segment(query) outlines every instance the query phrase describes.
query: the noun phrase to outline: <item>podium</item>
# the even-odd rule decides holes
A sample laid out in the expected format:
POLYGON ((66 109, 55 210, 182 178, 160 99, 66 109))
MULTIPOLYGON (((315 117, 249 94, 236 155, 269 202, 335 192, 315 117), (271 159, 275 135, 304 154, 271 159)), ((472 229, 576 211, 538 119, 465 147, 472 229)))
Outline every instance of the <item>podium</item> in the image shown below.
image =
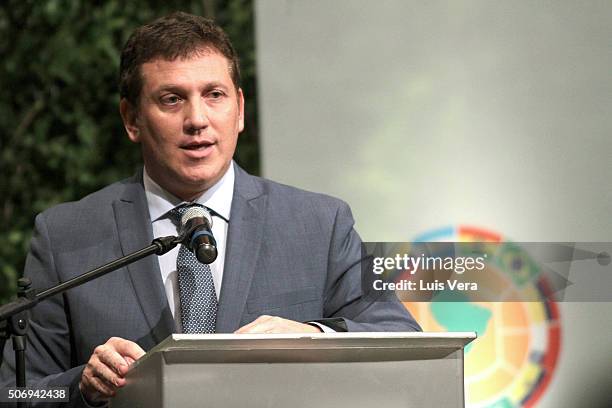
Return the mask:
POLYGON ((458 333, 428 333, 400 332, 396 333, 322 333, 303 335, 244 335, 222 334, 194 335, 175 334, 170 336, 136 362, 126 377, 127 383, 111 401, 111 408, 213 407, 232 408, 299 408, 306 407, 327 408, 464 407, 463 360, 463 347, 477 337, 474 332, 458 333))

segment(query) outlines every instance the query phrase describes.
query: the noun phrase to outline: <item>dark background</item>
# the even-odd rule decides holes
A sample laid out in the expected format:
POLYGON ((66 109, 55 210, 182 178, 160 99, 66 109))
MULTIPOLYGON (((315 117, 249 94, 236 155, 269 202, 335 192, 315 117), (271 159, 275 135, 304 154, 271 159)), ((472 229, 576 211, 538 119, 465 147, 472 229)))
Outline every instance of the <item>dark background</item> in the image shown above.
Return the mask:
POLYGON ((141 164, 139 146, 132 144, 125 135, 118 110, 119 100, 117 82, 120 50, 134 28, 172 11, 181 10, 213 18, 227 31, 241 59, 242 85, 246 100, 246 127, 240 138, 235 158, 248 172, 259 174, 259 160, 255 94, 255 54, 252 0, 201 1, 107 1, 98 3, 82 0, 52 0, 44 1, 4 0, 0 5, 0 304, 8 301, 15 293, 17 279, 22 272, 36 214, 58 203, 78 199, 108 184, 132 175, 141 164))

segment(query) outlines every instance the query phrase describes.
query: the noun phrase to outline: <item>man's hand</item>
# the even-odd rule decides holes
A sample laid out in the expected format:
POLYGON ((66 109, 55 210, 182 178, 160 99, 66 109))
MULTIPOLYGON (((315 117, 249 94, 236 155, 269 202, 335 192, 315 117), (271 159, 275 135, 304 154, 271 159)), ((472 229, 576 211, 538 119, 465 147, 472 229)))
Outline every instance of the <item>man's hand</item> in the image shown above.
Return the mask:
POLYGON ((262 315, 252 322, 238 329, 235 333, 240 334, 250 334, 263 333, 270 334, 277 333, 275 334, 286 333, 321 333, 320 329, 314 326, 290 320, 275 316, 262 315))
POLYGON ((84 369, 80 380, 79 387, 81 392, 88 402, 94 403, 106 400, 114 396, 117 389, 122 387, 126 384, 125 376, 129 370, 129 365, 144 355, 145 353, 139 345, 131 341, 118 337, 114 337, 109 339, 106 343, 95 348, 94 351, 84 369))

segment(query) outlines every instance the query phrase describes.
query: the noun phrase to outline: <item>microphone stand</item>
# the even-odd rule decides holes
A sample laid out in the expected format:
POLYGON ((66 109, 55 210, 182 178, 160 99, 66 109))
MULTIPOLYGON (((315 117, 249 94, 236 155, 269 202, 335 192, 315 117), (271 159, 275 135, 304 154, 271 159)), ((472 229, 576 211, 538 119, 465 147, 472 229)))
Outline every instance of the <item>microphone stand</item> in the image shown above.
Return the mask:
MULTIPOLYGON (((135 262, 150 255, 155 254, 159 256, 168 252, 185 239, 185 235, 181 233, 180 237, 172 236, 155 238, 150 245, 137 251, 94 269, 60 284, 39 292, 31 287, 31 281, 27 278, 18 279, 18 298, 14 301, 0 307, 0 337, 7 339, 12 337, 13 348, 15 352, 16 376, 16 387, 26 387, 25 360, 26 339, 28 326, 28 310, 32 308, 40 301, 100 277, 108 273, 135 262)), ((25 402, 18 402, 18 408, 25 407, 25 402)))

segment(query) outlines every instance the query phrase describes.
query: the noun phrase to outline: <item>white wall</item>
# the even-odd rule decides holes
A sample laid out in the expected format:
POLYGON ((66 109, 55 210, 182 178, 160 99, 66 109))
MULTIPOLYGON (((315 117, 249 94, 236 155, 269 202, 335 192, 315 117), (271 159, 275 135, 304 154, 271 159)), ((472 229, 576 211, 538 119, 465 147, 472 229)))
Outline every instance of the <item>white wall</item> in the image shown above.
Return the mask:
MULTIPOLYGON (((424 232, 448 225, 474 225, 493 230, 514 241, 612 241, 612 43, 612 3, 608 1, 454 1, 261 0, 256 3, 259 94, 263 172, 268 178, 343 198, 352 206, 359 231, 366 241, 407 241, 424 232)), ((562 304, 563 329, 562 352, 557 371, 541 407, 586 406, 587 396, 612 385, 612 324, 609 303, 562 304)))

